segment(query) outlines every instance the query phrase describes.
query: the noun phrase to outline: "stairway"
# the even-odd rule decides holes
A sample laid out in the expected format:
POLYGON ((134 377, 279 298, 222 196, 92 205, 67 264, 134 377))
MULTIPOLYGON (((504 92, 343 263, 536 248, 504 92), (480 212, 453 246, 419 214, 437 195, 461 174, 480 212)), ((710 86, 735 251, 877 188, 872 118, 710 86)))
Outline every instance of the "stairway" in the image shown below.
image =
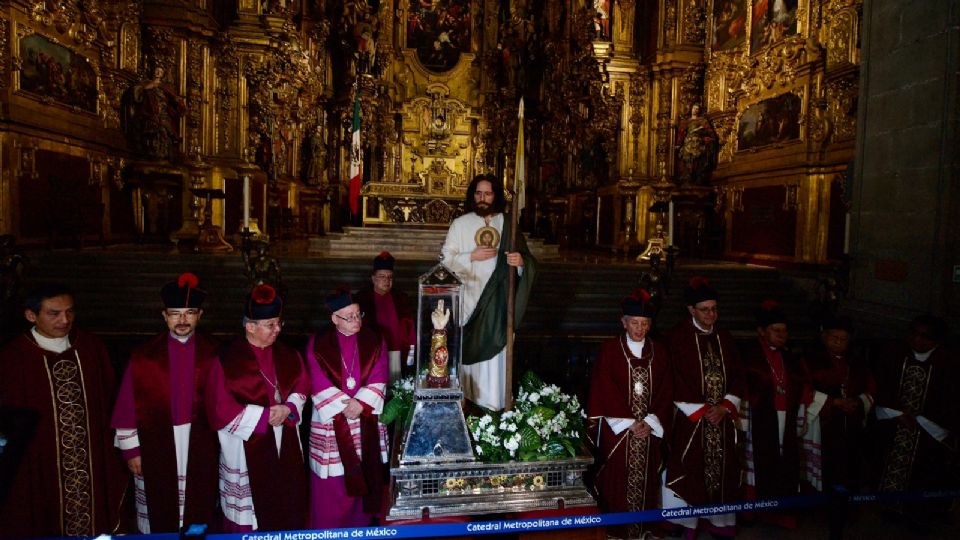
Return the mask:
MULTIPOLYGON (((96 332, 106 334, 151 334, 161 329, 159 287, 187 270, 200 276, 201 287, 209 291, 202 326, 214 334, 238 333, 247 284, 239 254, 199 255, 113 249, 108 251, 48 251, 29 253, 30 262, 26 274, 29 281, 62 281, 76 291, 78 324, 96 332)), ((532 299, 519 334, 521 339, 565 336, 594 341, 620 332, 619 301, 636 287, 644 267, 637 263, 557 258, 542 260, 532 299)), ((721 323, 741 339, 754 335, 753 311, 765 297, 779 298, 791 321, 792 334, 809 336, 812 326, 804 320, 807 300, 775 269, 726 263, 679 265, 655 326, 666 330, 686 315, 681 288, 694 275, 706 275, 720 293, 721 323)), ((285 335, 306 335, 328 321, 323 298, 341 283, 355 290, 369 281, 373 247, 361 258, 325 258, 296 255, 281 256, 282 290, 285 301, 285 335)), ((414 258, 395 250, 397 261, 394 286, 416 298, 417 277, 437 262, 425 257, 414 258)))
MULTIPOLYGON (((404 257, 411 259, 437 260, 446 235, 447 228, 411 227, 407 228, 387 227, 346 227, 343 233, 329 233, 321 237, 309 238, 308 252, 312 254, 321 254, 327 257, 346 258, 361 258, 387 250, 396 255, 402 253, 404 257)), ((559 246, 545 244, 543 240, 527 236, 528 249, 540 260, 559 257, 559 246)))
MULTIPOLYGON (((248 288, 240 254, 196 255, 144 249, 134 251, 129 247, 106 250, 32 252, 26 273, 28 284, 43 281, 60 281, 75 289, 78 325, 103 337, 119 367, 125 362, 131 347, 163 329, 159 288, 186 270, 199 275, 201 286, 209 292, 200 328, 225 340, 241 333, 242 306, 248 288)), ((599 341, 621 333, 619 301, 636 287, 644 266, 634 262, 563 253, 541 261, 531 301, 516 340, 515 374, 531 368, 546 379, 559 384, 583 397, 599 341)), ((721 322, 740 342, 755 338, 754 310, 765 297, 778 298, 789 318, 793 346, 799 345, 815 336, 815 327, 805 316, 807 303, 804 295, 775 269, 729 263, 685 264, 678 266, 653 332, 667 330, 686 314, 682 296, 683 285, 694 275, 706 275, 720 293, 721 322)), ((368 246, 362 256, 331 258, 301 253, 280 256, 286 324, 280 340, 302 349, 309 334, 330 323, 324 304, 325 296, 341 283, 356 290, 370 279, 372 255, 378 252, 377 246, 368 246)), ((416 297, 417 277, 436 264, 435 255, 391 247, 397 259, 394 286, 416 297)), ((277 253, 285 251, 283 246, 274 246, 277 253)))

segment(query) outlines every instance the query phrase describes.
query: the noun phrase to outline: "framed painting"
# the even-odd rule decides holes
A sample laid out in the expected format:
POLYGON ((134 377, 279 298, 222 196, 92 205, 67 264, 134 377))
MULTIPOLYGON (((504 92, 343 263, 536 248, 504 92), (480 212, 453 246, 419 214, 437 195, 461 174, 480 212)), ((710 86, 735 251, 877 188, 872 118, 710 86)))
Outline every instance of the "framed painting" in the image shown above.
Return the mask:
POLYGON ((787 37, 798 33, 797 14, 800 0, 755 0, 752 7, 750 36, 751 44, 751 54, 776 43, 787 37))
POLYGON ((738 150, 745 150, 800 139, 800 121, 802 106, 802 99, 794 93, 786 93, 775 97, 767 99, 748 107, 740 118, 738 129, 738 150))
POLYGON ((416 50, 417 58, 424 67, 432 71, 439 72, 450 71, 457 63, 461 53, 469 52, 471 45, 471 23, 470 0, 412 0, 407 23, 407 47, 416 50))
POLYGON ((714 0, 711 21, 711 50, 716 51, 724 51, 736 49, 746 42, 746 29, 747 11, 746 0, 714 0))
POLYGON ((19 90, 72 107, 77 107, 85 111, 96 114, 98 101, 97 75, 87 59, 39 34, 32 34, 21 39, 19 46, 22 65, 19 80, 19 90))

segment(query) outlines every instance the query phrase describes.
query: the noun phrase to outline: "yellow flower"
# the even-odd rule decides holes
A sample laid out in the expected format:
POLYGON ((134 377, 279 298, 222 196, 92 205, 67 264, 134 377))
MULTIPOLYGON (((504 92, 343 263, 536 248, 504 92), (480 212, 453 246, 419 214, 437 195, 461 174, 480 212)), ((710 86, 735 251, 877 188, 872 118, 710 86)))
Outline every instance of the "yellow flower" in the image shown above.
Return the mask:
POLYGON ((543 477, 543 476, 538 475, 533 478, 533 486, 539 488, 540 488, 544 487, 545 481, 543 477))
POLYGON ((500 485, 501 484, 501 480, 500 476, 494 476, 490 478, 490 481, 492 485, 492 486, 496 487, 500 485))
POLYGON ((457 479, 453 478, 448 478, 445 483, 446 490, 447 489, 454 489, 457 485, 457 479))
POLYGON ((456 479, 456 486, 459 488, 463 488, 465 484, 465 483, 464 479, 456 479))

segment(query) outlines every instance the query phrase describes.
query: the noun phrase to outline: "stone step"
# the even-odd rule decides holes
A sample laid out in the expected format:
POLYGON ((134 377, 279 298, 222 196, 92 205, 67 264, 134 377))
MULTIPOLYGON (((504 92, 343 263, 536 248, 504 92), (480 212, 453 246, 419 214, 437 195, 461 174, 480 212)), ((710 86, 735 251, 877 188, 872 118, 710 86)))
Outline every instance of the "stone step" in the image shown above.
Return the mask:
MULTIPOLYGON (((29 281, 52 280, 65 282, 77 292, 79 324, 101 333, 136 334, 157 332, 160 323, 159 287, 184 271, 194 271, 210 294, 205 306, 204 325, 211 332, 227 334, 238 333, 247 284, 240 255, 188 255, 157 252, 85 251, 77 252, 31 252, 27 274, 29 281)), ((547 260, 542 263, 529 307, 518 337, 555 336, 599 337, 620 332, 619 301, 635 287, 644 267, 636 263, 614 262, 595 264, 576 261, 547 260)), ((810 333, 812 326, 803 320, 807 300, 773 269, 738 265, 680 265, 665 298, 656 326, 664 330, 686 315, 681 291, 692 275, 705 274, 719 291, 723 325, 741 336, 753 335, 753 311, 763 298, 772 297, 780 299, 796 333, 810 333)), ((280 257, 285 300, 286 334, 304 335, 329 321, 322 301, 338 284, 346 284, 355 290, 370 280, 370 249, 360 258, 324 258, 290 254, 280 257)), ((417 277, 435 264, 431 259, 399 259, 394 286, 416 297, 417 277)))
MULTIPOLYGON (((363 227, 346 227, 344 233, 330 233, 321 237, 313 237, 308 240, 308 253, 329 257, 346 258, 367 256, 371 257, 382 251, 388 251, 396 257, 402 257, 412 259, 437 260, 439 254, 446 236, 446 228, 411 228, 407 229, 363 227)), ((554 258, 559 256, 559 246, 544 243, 542 239, 527 237, 528 247, 536 258, 554 258)))

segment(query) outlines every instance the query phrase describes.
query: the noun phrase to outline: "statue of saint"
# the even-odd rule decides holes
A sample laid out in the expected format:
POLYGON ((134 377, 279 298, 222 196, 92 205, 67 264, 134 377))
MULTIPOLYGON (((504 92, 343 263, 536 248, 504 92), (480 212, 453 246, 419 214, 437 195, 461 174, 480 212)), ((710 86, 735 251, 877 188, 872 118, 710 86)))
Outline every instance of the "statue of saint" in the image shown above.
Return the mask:
POLYGON ((701 115, 701 107, 699 103, 694 103, 691 107, 689 118, 682 119, 679 124, 676 142, 677 146, 677 184, 682 185, 690 184, 697 185, 705 185, 709 182, 711 174, 716 165, 716 159, 718 148, 718 137, 708 119, 701 115))
POLYGON ((168 84, 163 82, 164 69, 158 65, 153 70, 151 79, 135 84, 123 94, 123 124, 124 131, 135 152, 147 158, 168 160, 172 158, 176 147, 181 141, 178 127, 179 119, 186 111, 186 103, 168 84))
POLYGON ((311 132, 307 140, 307 144, 304 151, 305 164, 303 168, 304 174, 304 181, 309 185, 323 185, 325 181, 323 174, 326 168, 326 146, 322 126, 318 123, 311 132))

